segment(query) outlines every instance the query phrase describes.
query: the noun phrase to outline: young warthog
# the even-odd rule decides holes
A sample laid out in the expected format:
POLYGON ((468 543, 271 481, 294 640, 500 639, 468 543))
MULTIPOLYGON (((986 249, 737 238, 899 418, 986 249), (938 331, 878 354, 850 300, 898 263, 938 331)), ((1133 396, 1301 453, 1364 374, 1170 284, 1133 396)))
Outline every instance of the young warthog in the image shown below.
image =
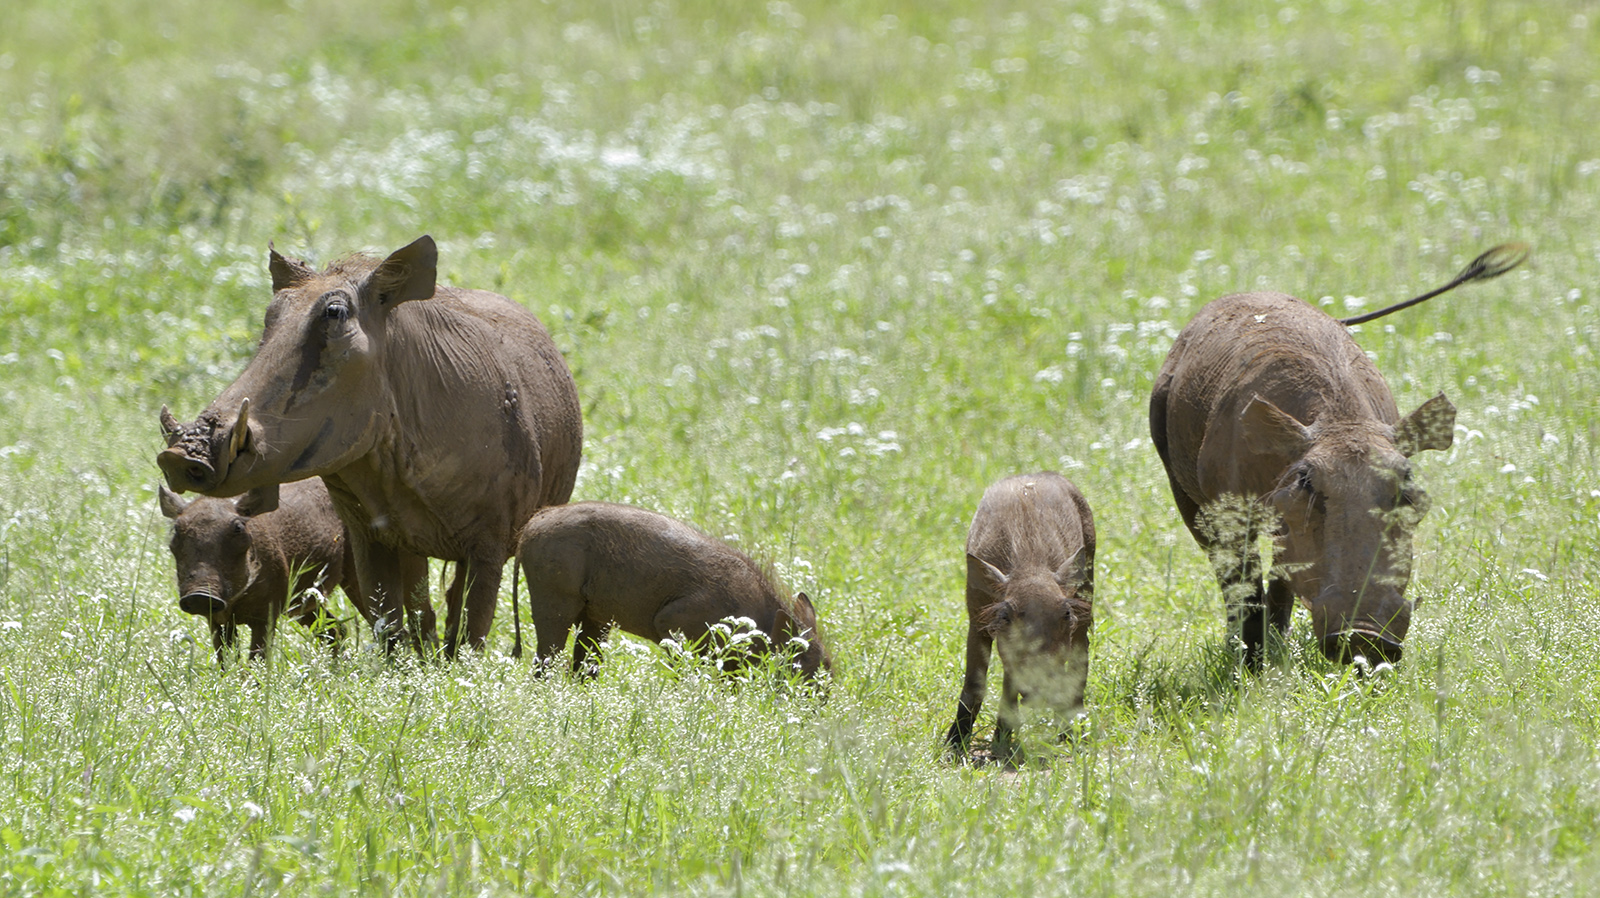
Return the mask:
POLYGON ((1413 531, 1428 505, 1408 459, 1422 449, 1446 449, 1452 444, 1455 409, 1442 392, 1402 419, 1384 379, 1345 327, 1376 318, 1466 282, 1498 276, 1524 260, 1527 247, 1506 244, 1480 256, 1450 284, 1421 297, 1357 318, 1337 320, 1291 296, 1273 292, 1227 295, 1205 306, 1179 335, 1156 379, 1150 403, 1150 429, 1185 525, 1211 558, 1227 604, 1231 628, 1243 643, 1247 665, 1254 671, 1262 665, 1267 622, 1280 634, 1287 631, 1295 595, 1308 605, 1321 650, 1330 660, 1347 661, 1360 654, 1374 663, 1399 660, 1413 607, 1404 595, 1410 576, 1413 531), (1274 533, 1275 561, 1264 591, 1256 538, 1263 527, 1274 533))
POLYGON ((322 609, 312 586, 326 596, 334 584, 341 586, 354 606, 370 620, 373 615, 358 584, 346 534, 320 478, 284 485, 276 511, 257 514, 248 501, 202 498, 186 502, 163 485, 159 489, 159 504, 164 515, 174 521, 170 548, 175 558, 181 610, 208 619, 218 663, 223 664, 225 650, 233 645, 238 624, 251 627, 250 656, 256 659, 264 654, 268 637, 281 613, 287 613, 307 627, 319 628, 318 635, 336 645, 343 631, 334 621, 320 620, 322 609))
POLYGON ((1007 477, 986 489, 974 517, 966 544, 966 599, 969 621, 966 645, 966 672, 955 718, 945 740, 951 750, 965 753, 985 694, 992 647, 997 643, 1004 669, 1003 692, 992 749, 995 758, 1014 763, 1021 758, 1014 736, 1020 724, 1019 700, 1036 701, 1068 714, 1081 710, 1088 667, 1088 635, 1092 620, 1093 568, 1096 542, 1092 511, 1072 482, 1053 472, 1007 477))
POLYGON ((577 627, 572 668, 577 672, 610 626, 658 642, 676 634, 697 641, 727 617, 750 618, 771 643, 757 649, 783 648, 795 637, 807 642, 796 663, 806 676, 832 665, 819 633, 814 608, 803 592, 787 602, 760 568, 744 554, 675 519, 634 507, 609 503, 585 502, 542 509, 523 528, 518 557, 527 580, 530 614, 537 632, 538 657, 548 663, 564 645, 570 629, 577 627))

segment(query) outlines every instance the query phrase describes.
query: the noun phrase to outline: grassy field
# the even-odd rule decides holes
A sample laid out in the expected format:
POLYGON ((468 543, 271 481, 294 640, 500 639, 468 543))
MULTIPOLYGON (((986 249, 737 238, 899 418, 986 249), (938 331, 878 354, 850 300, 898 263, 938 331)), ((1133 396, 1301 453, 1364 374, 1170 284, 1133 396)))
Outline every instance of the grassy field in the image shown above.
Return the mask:
POLYGON ((0 887, 4 895, 426 894, 1095 895, 1585 895, 1600 881, 1600 423, 1596 299, 1600 291, 1600 9, 1576 0, 1045 2, 517 3, 21 0, 0 29, 0 887), (155 490, 161 404, 189 419, 243 368, 269 295, 265 247, 324 261, 354 250, 389 252, 425 232, 439 240, 444 281, 502 291, 539 314, 569 357, 583 402, 588 443, 576 497, 640 503, 735 541, 814 598, 837 661, 827 700, 778 689, 764 676, 733 686, 648 644, 615 640, 595 682, 543 679, 511 659, 504 611, 485 655, 447 666, 384 659, 369 640, 337 663, 285 625, 271 663, 216 672, 202 624, 179 611, 155 490), (1146 427, 1150 383, 1178 329, 1207 300, 1238 289, 1279 288, 1348 315, 1440 284, 1481 249, 1510 238, 1534 245, 1532 265, 1356 331, 1407 411, 1442 389, 1460 408, 1455 448, 1418 460, 1434 506, 1419 530, 1412 594, 1421 602, 1401 666, 1366 678, 1320 660, 1299 613, 1288 659, 1241 680, 1224 642, 1224 614, 1208 564, 1179 521, 1146 427), (1029 727, 1036 764, 1014 774, 940 761, 960 683, 964 533, 982 489, 1001 476, 1046 468, 1071 476, 1094 506, 1100 531, 1093 655, 1082 738, 1055 751, 1046 725, 1029 727))

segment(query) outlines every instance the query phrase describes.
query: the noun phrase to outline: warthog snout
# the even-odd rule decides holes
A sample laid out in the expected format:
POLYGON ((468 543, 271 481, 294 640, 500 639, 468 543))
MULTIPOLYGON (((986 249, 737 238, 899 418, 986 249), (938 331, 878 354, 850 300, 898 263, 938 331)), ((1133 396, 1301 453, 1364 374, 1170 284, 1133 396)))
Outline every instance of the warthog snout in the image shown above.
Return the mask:
POLYGON ((220 480, 215 469, 207 462, 190 457, 179 446, 164 450, 158 454, 157 460, 170 488, 178 492, 192 491, 203 492, 215 486, 220 480))
POLYGON ((189 426, 178 424, 164 406, 161 417, 162 427, 169 445, 157 455, 157 460, 171 488, 177 491, 209 492, 223 482, 230 466, 250 444, 250 399, 244 399, 234 420, 224 428, 208 413, 189 426), (217 437, 219 431, 224 435, 219 444, 217 437))
POLYGON ((184 595, 179 599, 179 606, 182 611, 192 614, 207 617, 226 610, 227 604, 222 598, 206 592, 195 591, 184 595))
POLYGON ((1375 665, 1383 663, 1396 664, 1401 660, 1403 646, 1401 642, 1383 635, 1360 630, 1350 630, 1345 632, 1330 634, 1321 639, 1320 646, 1326 658, 1337 663, 1350 663, 1355 657, 1365 657, 1370 664, 1375 665))

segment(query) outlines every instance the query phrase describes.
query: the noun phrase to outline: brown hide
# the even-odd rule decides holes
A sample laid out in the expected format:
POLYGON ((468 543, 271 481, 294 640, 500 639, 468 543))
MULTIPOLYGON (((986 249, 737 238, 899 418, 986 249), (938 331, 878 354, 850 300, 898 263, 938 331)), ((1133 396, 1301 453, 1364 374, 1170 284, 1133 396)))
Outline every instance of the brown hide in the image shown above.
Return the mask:
POLYGON ((1014 762, 1021 758, 1013 737, 1020 723, 1019 702, 1025 698, 1070 714, 1081 710, 1088 667, 1089 630, 1092 623, 1093 569, 1096 540, 1093 517, 1087 501, 1069 480, 1051 471, 1005 478, 986 489, 974 517, 966 544, 967 560, 966 600, 969 622, 966 644, 966 670, 956 716, 945 740, 952 750, 965 751, 985 695, 992 648, 999 649, 1004 674, 1003 693, 993 745, 994 756, 1014 762))
MULTIPOLYGON (((158 489, 161 512, 174 522, 170 547, 175 560, 181 609, 208 619, 219 665, 240 624, 251 627, 250 655, 263 657, 268 637, 281 613, 287 613, 308 627, 318 626, 321 608, 312 586, 326 596, 337 583, 353 604, 370 621, 373 615, 359 586, 346 533, 321 480, 314 478, 284 486, 279 507, 270 513, 252 514, 243 502, 203 497, 187 503, 163 485, 158 489)), ((338 625, 324 621, 323 636, 336 643, 342 633, 338 625)))
MULTIPOLYGON (((274 292, 259 349, 242 374, 190 425, 162 416, 169 447, 157 457, 172 488, 228 497, 249 491, 269 508, 273 485, 321 475, 349 532, 360 574, 379 617, 378 633, 391 641, 400 634, 402 609, 419 600, 426 609, 426 557, 459 561, 458 576, 466 584, 467 642, 481 648, 492 622, 503 565, 514 552, 519 530, 537 508, 569 499, 580 461, 582 430, 576 390, 566 364, 543 325, 521 305, 494 293, 435 286, 436 248, 425 236, 383 260, 357 255, 322 270, 270 253, 274 292)), ((460 631, 461 589, 451 589, 445 648, 453 656, 460 631)), ((431 610, 420 623, 420 639, 432 638, 431 610)))
POLYGON ((591 501, 540 510, 524 528, 518 556, 527 580, 530 614, 535 626, 540 660, 548 662, 563 648, 570 630, 578 628, 572 668, 577 671, 610 626, 658 642, 676 634, 701 641, 714 625, 730 617, 749 618, 772 642, 782 646, 797 636, 809 643, 796 662, 807 676, 832 665, 817 628, 815 610, 803 592, 790 601, 784 599, 761 568, 741 552, 673 518, 630 506, 591 501))
POLYGON ((1399 659, 1412 608, 1404 594, 1410 575, 1412 534, 1427 501, 1413 481, 1409 456, 1420 449, 1448 449, 1453 439, 1454 409, 1441 393, 1402 421, 1385 380, 1339 321, 1291 296, 1271 292, 1224 296, 1204 307, 1179 335, 1156 379, 1150 406, 1151 432, 1185 523, 1212 560, 1251 667, 1260 667, 1267 620, 1281 633, 1287 628, 1294 595, 1307 605, 1324 652, 1338 660, 1361 654, 1374 661, 1399 659), (1264 592, 1255 542, 1263 528, 1275 536, 1275 560, 1264 592))

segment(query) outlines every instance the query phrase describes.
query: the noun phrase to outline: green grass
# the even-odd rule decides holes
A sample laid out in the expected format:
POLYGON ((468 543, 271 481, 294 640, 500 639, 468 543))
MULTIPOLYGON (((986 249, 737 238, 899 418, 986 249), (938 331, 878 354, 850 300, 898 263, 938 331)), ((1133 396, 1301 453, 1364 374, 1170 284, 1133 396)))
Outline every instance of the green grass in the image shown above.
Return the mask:
MULTIPOLYGON (((1600 14, 1583 2, 1164 2, 516 4, 90 2, 20 4, 0 32, 0 822, 0 894, 18 894, 1582 895, 1600 878, 1600 654, 1600 406, 1596 306, 1600 253, 1600 14), (641 503, 735 540, 814 598, 837 662, 825 702, 756 680, 731 686, 648 645, 618 640, 593 683, 544 678, 497 652, 453 666, 384 661, 367 640, 340 662, 285 625, 271 663, 217 673, 203 626, 178 610, 155 489, 159 406, 191 417, 239 371, 253 348, 267 297, 266 246, 324 261, 353 250, 390 251, 427 232, 439 239, 444 280, 506 292, 549 324, 578 378, 588 437, 578 497, 641 503), (1225 292, 1271 287, 1344 311, 1379 306, 1442 282, 1487 246, 1513 238, 1535 246, 1531 266, 1357 330, 1406 411, 1443 389, 1460 409, 1456 448, 1418 461, 1435 504, 1419 530, 1412 594, 1421 601, 1401 667, 1367 679, 1319 660, 1302 615, 1280 664, 1241 682, 1223 643, 1224 615, 1208 565, 1181 525, 1146 430, 1147 391, 1173 336, 1203 303, 1225 292), (942 764, 939 743, 959 691, 965 527, 985 486, 1007 473, 1059 468, 1083 489, 1099 521, 1096 621, 1084 733, 1062 750, 1031 726, 1035 766, 1014 774, 942 764)), ((504 613, 490 642, 510 646, 504 613)))

